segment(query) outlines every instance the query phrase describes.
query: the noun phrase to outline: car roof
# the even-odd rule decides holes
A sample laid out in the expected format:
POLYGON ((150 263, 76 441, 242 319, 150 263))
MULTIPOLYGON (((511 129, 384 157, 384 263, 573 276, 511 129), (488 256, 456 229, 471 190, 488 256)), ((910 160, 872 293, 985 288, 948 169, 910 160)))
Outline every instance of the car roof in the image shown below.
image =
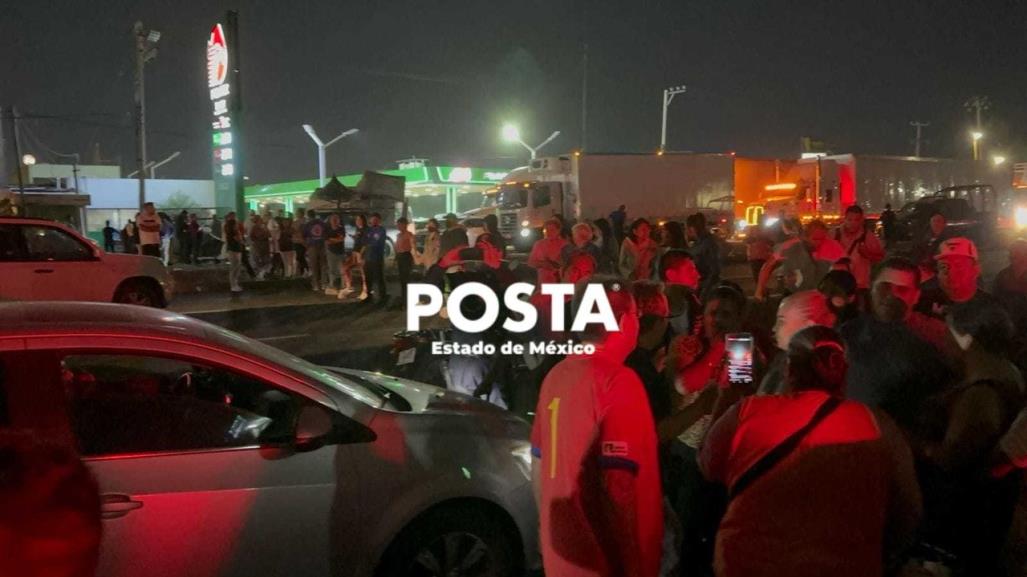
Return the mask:
POLYGON ((0 303, 0 335, 15 333, 30 334, 45 334, 74 332, 85 333, 100 330, 135 335, 174 336, 219 340, 209 324, 172 312, 154 308, 108 303, 62 302, 33 301, 0 303))
POLYGON ((55 225, 66 226, 64 223, 51 219, 36 217, 22 217, 0 216, 0 223, 27 224, 38 224, 42 223, 55 225))

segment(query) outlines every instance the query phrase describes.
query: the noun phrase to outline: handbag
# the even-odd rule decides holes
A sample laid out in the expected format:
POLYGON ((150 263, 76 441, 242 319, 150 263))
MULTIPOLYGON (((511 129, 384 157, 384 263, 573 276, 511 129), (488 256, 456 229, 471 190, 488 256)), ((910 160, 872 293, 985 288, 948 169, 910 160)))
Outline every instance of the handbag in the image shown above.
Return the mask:
POLYGON ((796 449, 804 438, 841 404, 841 400, 835 397, 829 397, 817 409, 806 424, 769 451, 741 475, 730 488, 726 488, 719 484, 708 482, 703 491, 706 504, 704 514, 697 521, 700 525, 694 534, 698 540, 690 545, 685 542, 682 557, 682 565, 686 575, 713 575, 712 565, 716 535, 721 521, 731 501, 744 491, 796 449))

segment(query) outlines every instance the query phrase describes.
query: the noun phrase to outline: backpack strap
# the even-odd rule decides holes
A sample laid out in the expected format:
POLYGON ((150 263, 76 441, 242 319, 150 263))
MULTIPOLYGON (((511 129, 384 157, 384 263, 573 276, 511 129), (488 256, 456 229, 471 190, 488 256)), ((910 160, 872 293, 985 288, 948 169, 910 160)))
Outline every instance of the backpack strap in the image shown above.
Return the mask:
POLYGON ((804 426, 792 434, 762 457, 739 477, 729 490, 729 500, 733 499, 795 450, 804 438, 814 429, 841 404, 841 400, 832 396, 823 402, 804 426))

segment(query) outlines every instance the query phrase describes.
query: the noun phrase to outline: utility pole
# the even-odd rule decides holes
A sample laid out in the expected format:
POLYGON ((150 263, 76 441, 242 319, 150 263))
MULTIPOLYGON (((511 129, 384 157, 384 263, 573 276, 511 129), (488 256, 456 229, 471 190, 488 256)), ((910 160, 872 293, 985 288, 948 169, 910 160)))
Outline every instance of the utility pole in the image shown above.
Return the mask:
POLYGON ((587 145, 587 104, 588 82, 588 44, 583 44, 582 75, 581 119, 581 141, 580 148, 583 153, 587 145))
POLYGON ((19 212, 19 217, 28 217, 27 204, 25 196, 24 183, 24 179, 22 173, 23 164, 19 144, 19 134, 17 121, 18 119, 16 108, 12 107, 13 139, 17 179, 19 188, 19 197, 21 208, 19 212))
POLYGON ((664 89, 663 93, 662 108, 662 123, 661 132, 660 153, 664 152, 666 148, 667 118, 668 108, 673 99, 678 94, 686 93, 686 85, 681 85, 664 89))
POLYGON ((138 180, 138 196, 139 210, 142 211, 145 203, 145 167, 147 163, 146 148, 145 109, 145 90, 144 71, 146 56, 145 40, 142 22, 136 21, 133 29, 135 41, 135 116, 136 150, 137 154, 136 165, 138 180))
POLYGON ((921 157, 922 129, 930 125, 929 123, 917 121, 911 121, 910 124, 911 126, 915 127, 916 131, 915 142, 915 148, 914 157, 921 157))
POLYGON ((146 62, 156 57, 156 45, 160 38, 161 33, 155 30, 145 30, 141 20, 134 23, 133 32, 135 40, 134 45, 135 67, 135 119, 136 137, 139 202, 139 210, 142 211, 145 201, 145 181, 147 160, 146 145, 145 98, 145 81, 144 74, 146 62))
POLYGON ((982 132, 982 120, 981 115, 982 111, 990 109, 990 102, 987 96, 974 96, 966 101, 965 108, 969 111, 975 112, 975 126, 977 132, 982 132))
POLYGON ((6 118, 3 107, 0 105, 0 184, 5 184, 8 182, 6 158, 6 142, 4 137, 6 118))

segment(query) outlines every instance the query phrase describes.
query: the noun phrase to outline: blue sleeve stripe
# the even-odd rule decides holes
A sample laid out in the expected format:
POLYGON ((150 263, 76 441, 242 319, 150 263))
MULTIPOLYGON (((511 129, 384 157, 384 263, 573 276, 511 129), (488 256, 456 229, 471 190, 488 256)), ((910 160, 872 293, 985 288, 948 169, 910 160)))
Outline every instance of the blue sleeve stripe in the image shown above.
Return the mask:
POLYGON ((533 457, 541 459, 542 457, 541 450, 539 447, 533 446, 531 448, 531 454, 533 457))
POLYGON ((634 474, 637 474, 639 470, 639 464, 632 460, 623 457, 601 456, 599 459, 600 468, 611 469, 618 469, 630 471, 634 474))

